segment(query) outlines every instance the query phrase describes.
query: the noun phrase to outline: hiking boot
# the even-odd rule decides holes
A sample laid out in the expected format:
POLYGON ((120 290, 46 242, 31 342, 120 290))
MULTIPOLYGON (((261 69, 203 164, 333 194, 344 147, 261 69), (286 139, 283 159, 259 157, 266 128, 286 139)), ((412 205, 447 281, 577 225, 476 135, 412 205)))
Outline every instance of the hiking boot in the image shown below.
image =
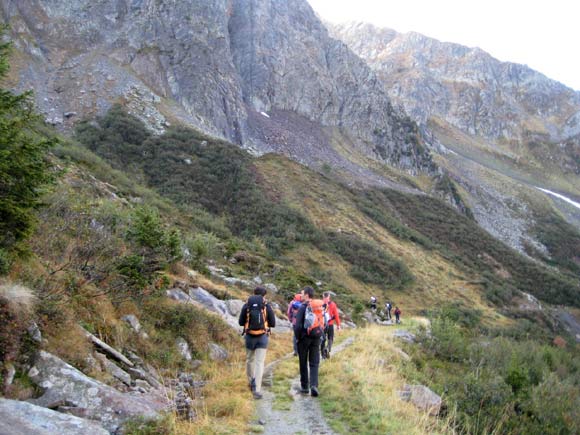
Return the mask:
POLYGON ((250 383, 249 382, 249 387, 251 392, 255 392, 256 388, 256 385, 255 380, 253 377, 250 383))
POLYGON ((255 391, 254 390, 253 395, 254 399, 259 400, 263 398, 263 394, 259 392, 255 391))
POLYGON ((309 389, 306 387, 301 387, 299 391, 302 394, 307 394, 309 393, 309 389))
POLYGON ((318 397, 319 395, 318 388, 316 387, 312 387, 310 392, 312 397, 318 397))

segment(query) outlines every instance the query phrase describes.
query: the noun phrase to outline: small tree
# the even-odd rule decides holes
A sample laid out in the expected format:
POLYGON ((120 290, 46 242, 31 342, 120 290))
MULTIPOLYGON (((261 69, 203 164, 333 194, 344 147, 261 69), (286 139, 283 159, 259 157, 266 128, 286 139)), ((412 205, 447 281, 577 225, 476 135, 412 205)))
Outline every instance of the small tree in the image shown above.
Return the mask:
MULTIPOLYGON (((7 273, 14 254, 22 251, 21 242, 31 233, 35 219, 34 208, 38 206, 43 192, 43 187, 53 180, 50 163, 47 158, 47 151, 54 144, 54 139, 47 139, 34 130, 40 120, 34 110, 30 91, 19 95, 0 87, 0 274, 7 273)), ((8 58, 11 47, 9 43, 0 44, 0 82, 5 78, 9 67, 8 58)), ((3 28, 0 32, 0 38, 5 30, 3 28)))

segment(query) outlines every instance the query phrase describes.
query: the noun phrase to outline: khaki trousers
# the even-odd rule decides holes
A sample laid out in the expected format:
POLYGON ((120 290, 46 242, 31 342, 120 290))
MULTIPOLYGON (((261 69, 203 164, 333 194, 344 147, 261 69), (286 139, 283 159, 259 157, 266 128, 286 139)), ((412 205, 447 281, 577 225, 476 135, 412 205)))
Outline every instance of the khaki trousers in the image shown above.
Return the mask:
POLYGON ((262 380, 264 369, 264 365, 267 349, 263 348, 258 348, 254 350, 246 349, 246 368, 249 384, 253 379, 255 380, 256 392, 261 392, 262 380))

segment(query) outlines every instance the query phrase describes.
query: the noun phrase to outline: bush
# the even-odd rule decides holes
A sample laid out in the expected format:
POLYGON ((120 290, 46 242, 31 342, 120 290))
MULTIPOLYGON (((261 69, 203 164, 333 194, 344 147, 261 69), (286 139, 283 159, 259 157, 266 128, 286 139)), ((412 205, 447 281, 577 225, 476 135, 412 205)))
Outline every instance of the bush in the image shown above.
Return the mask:
POLYGON ((414 279, 411 273, 404 263, 395 259, 386 252, 368 241, 364 241, 356 236, 338 233, 329 232, 327 235, 327 249, 332 250, 337 253, 346 261, 353 265, 349 274, 365 283, 378 285, 385 289, 394 287, 402 289, 414 279))

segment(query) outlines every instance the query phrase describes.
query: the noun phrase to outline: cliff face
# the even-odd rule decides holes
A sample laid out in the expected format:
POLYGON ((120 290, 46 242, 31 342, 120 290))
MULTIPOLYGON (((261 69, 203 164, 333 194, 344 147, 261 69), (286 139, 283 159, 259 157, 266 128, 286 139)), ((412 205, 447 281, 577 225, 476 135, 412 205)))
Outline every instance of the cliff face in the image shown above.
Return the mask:
POLYGON ((413 117, 424 122, 431 116, 440 116, 466 132, 495 140, 504 139, 521 139, 529 132, 546 133, 552 140, 559 140, 580 133, 580 93, 573 90, 523 65, 499 61, 480 49, 442 42, 416 33, 399 34, 389 29, 379 29, 369 24, 351 23, 342 25, 330 26, 332 35, 344 41, 351 49, 368 62, 386 85, 390 95, 403 105, 413 117))
MULTIPOLYGON (((439 151, 438 162, 458 186, 478 223, 496 237, 524 253, 526 245, 545 253, 545 249, 532 232, 537 230, 533 211, 551 199, 536 197, 534 186, 548 186, 577 200, 580 190, 580 94, 523 65, 501 62, 479 49, 441 42, 416 33, 400 34, 390 29, 379 29, 370 24, 351 23, 339 25, 328 25, 330 34, 346 43, 352 50, 367 62, 379 77, 394 104, 401 105, 426 132, 439 151)), ((561 201, 552 202, 570 222, 578 226, 580 221, 579 211, 561 201)))
MULTIPOLYGON (((352 140, 357 152, 411 171, 432 170, 433 165, 413 122, 392 106, 383 85, 371 69, 342 43, 331 38, 306 1, 207 0, 106 0, 97 2, 89 0, 1 0, 3 19, 10 24, 16 45, 22 54, 17 83, 19 89, 34 88, 39 106, 51 122, 68 126, 80 117, 101 114, 115 101, 121 101, 159 132, 170 122, 181 121, 259 152, 276 150, 295 155, 298 138, 288 137, 283 143, 263 131, 273 128, 268 113, 299 115, 308 123, 337 128, 352 140)), ((315 152, 315 160, 324 160, 326 152, 315 152)), ((328 143, 312 144, 324 149, 328 143)))

